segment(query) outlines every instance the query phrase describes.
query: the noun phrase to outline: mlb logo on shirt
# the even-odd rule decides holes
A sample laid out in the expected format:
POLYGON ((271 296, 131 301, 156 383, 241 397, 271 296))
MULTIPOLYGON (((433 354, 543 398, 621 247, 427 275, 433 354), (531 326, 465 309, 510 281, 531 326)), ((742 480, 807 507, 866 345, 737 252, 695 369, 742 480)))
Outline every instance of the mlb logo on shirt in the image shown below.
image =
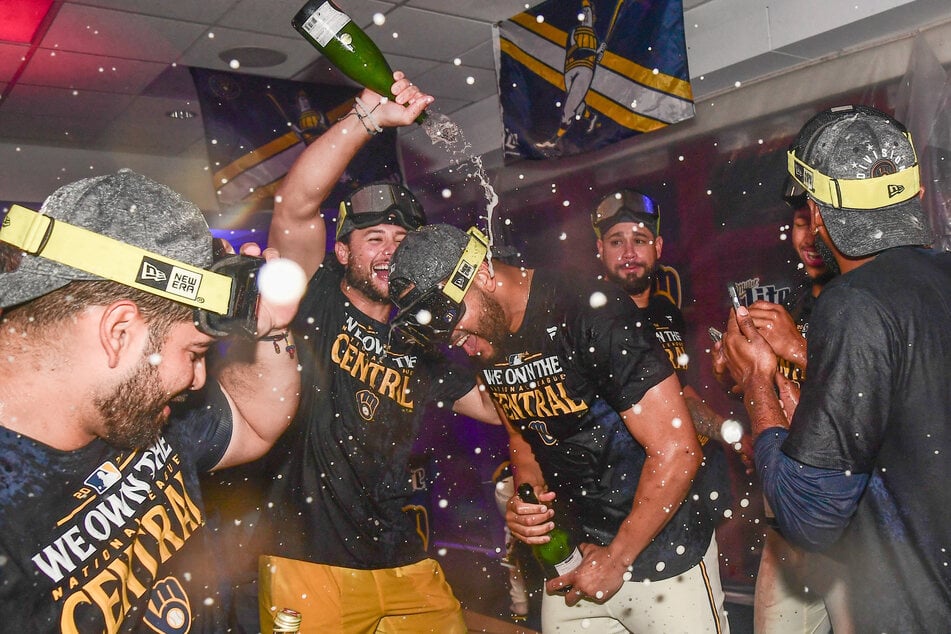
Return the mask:
POLYGON ((94 489, 100 494, 104 493, 108 489, 114 484, 121 479, 121 474, 118 468, 111 462, 104 462, 83 482, 88 486, 94 489))

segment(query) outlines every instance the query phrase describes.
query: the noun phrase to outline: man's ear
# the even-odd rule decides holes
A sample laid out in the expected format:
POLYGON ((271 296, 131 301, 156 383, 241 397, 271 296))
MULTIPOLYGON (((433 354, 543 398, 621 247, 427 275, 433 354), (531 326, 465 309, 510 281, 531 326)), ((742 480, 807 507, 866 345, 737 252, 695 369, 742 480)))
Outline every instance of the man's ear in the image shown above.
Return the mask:
POLYGON ((821 211, 817 203, 810 198, 806 202, 811 214, 811 221, 814 234, 818 234, 820 227, 824 227, 824 223, 821 215, 821 211))
POLYGON ((350 251, 349 246, 345 243, 337 240, 334 245, 334 251, 339 263, 344 266, 347 266, 349 262, 350 251))
POLYGON ((117 300, 104 308, 99 321, 99 331, 100 343, 107 357, 110 368, 115 369, 123 358, 133 352, 137 357, 141 355, 141 345, 140 340, 143 336, 148 338, 148 327, 137 305, 131 300, 117 300))
POLYGON ((663 243, 663 238, 660 236, 656 236, 654 239, 654 246, 656 253, 657 260, 661 258, 663 243))
POLYGON ((473 282, 485 291, 490 293, 494 291, 497 285, 494 277, 490 271, 488 262, 484 259, 478 268, 475 278, 473 282))

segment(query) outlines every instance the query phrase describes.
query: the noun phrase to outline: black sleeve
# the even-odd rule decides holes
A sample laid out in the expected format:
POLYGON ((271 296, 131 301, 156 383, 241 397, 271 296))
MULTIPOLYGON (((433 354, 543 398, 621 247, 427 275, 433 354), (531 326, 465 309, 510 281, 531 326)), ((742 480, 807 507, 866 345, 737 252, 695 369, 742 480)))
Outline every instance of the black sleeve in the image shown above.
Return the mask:
POLYGON ((231 406, 217 381, 207 381, 205 388, 199 391, 191 393, 184 403, 176 404, 172 414, 176 423, 182 430, 183 435, 191 441, 191 450, 195 459, 199 472, 210 470, 221 461, 231 441, 233 426, 231 406))
POLYGON ((656 338, 654 330, 645 312, 611 284, 595 285, 580 298, 579 315, 577 326, 580 335, 575 348, 590 376, 598 385, 602 396, 619 412, 629 409, 641 400, 647 391, 672 374, 674 370, 656 338))

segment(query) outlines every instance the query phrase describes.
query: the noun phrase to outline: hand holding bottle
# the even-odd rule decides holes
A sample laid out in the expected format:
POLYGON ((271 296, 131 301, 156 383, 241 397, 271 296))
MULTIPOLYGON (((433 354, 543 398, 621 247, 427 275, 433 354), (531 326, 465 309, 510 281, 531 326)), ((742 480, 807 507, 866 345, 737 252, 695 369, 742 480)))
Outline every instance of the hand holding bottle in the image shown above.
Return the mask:
POLYGON ((550 491, 543 491, 538 493, 535 501, 528 501, 516 494, 510 500, 507 506, 505 519, 511 533, 518 539, 530 545, 542 544, 550 541, 549 534, 555 527, 553 520, 554 510, 549 506, 555 497, 555 493, 550 491))
POLYGON ((414 122, 433 101, 434 97, 423 92, 416 86, 409 81, 400 70, 393 73, 394 82, 390 89, 394 96, 385 99, 368 87, 361 93, 360 98, 372 111, 371 118, 381 127, 396 127, 408 125, 414 122))
POLYGON ((571 571, 546 581, 546 590, 550 593, 564 593, 566 605, 572 606, 584 599, 601 604, 615 595, 626 579, 625 574, 628 570, 628 566, 623 564, 621 557, 615 554, 610 546, 604 547, 589 543, 582 543, 579 548, 582 555, 582 562, 571 571))
POLYGON ((610 547, 602 547, 586 542, 576 548, 567 532, 557 527, 558 520, 550 506, 556 495, 552 492, 543 492, 536 494, 530 484, 523 483, 509 505, 506 518, 510 531, 523 541, 532 545, 533 551, 545 570, 546 578, 546 590, 550 593, 564 594, 567 606, 571 606, 584 599, 602 603, 614 595, 624 582, 624 575, 628 567, 610 547))

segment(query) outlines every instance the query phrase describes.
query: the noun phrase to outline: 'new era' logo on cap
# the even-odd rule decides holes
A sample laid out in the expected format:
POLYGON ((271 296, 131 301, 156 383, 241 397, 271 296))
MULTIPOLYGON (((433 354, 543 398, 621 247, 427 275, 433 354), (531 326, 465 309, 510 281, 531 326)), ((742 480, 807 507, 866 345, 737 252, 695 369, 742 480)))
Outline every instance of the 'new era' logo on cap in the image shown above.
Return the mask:
POLYGON ((192 300, 196 299, 203 275, 147 257, 143 257, 136 282, 177 296, 192 300))
POLYGON ((462 262, 459 267, 458 273, 448 282, 451 284, 461 290, 465 290, 468 280, 472 278, 476 268, 467 262, 462 262))
POLYGON ((892 198, 896 196, 901 194, 905 189, 904 185, 896 184, 892 184, 887 186, 888 198, 892 198))

